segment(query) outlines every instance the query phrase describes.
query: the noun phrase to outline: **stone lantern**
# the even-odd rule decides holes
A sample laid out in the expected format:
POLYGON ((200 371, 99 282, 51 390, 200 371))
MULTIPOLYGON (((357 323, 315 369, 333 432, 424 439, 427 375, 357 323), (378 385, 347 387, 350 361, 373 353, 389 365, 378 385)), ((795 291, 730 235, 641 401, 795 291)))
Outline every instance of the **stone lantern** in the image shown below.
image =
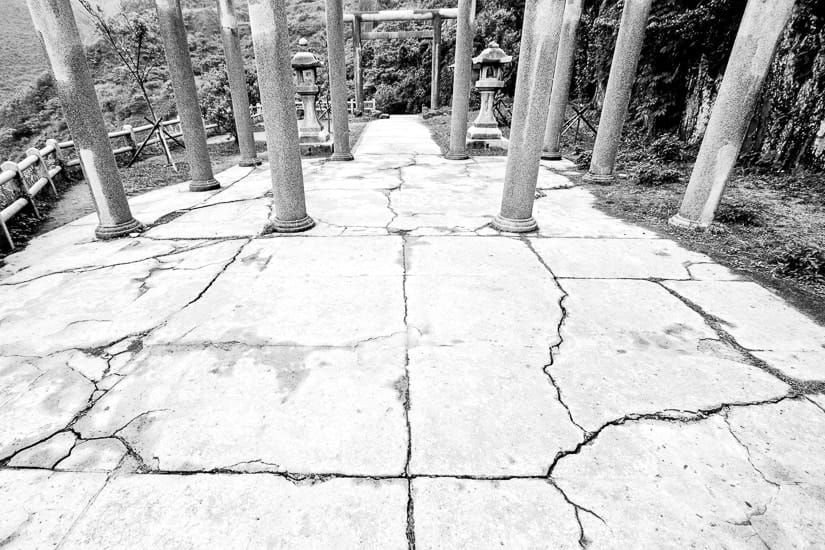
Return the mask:
POLYGON ((319 88, 317 84, 317 71, 322 64, 313 53, 306 51, 308 44, 306 38, 301 38, 298 45, 303 49, 295 54, 291 61, 291 65, 294 70, 296 90, 303 107, 303 117, 298 120, 299 134, 299 141, 302 154, 310 154, 323 151, 331 152, 332 144, 329 133, 324 128, 319 120, 316 106, 319 93, 319 88))
POLYGON ((481 96, 481 103, 480 112, 467 134, 467 147, 472 148, 492 148, 507 149, 508 142, 503 136, 494 115, 494 100, 496 92, 504 87, 503 75, 504 66, 512 62, 512 57, 505 54, 496 42, 492 42, 480 55, 473 59, 474 66, 479 72, 479 77, 475 86, 481 96))

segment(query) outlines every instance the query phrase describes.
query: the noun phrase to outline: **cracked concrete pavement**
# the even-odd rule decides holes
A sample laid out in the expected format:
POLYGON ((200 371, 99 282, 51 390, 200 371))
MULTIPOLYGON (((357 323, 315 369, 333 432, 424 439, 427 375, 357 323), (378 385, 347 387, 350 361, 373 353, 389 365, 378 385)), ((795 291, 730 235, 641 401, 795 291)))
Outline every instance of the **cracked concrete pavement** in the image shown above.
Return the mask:
POLYGON ((141 236, 109 242, 93 241, 94 217, 83 218, 36 239, 0 268, 0 548, 816 548, 825 542, 825 330, 769 291, 657 234, 601 213, 569 163, 543 164, 535 213, 541 230, 528 236, 500 235, 488 226, 499 205, 505 158, 446 161, 416 118, 397 117, 369 124, 351 163, 304 161, 308 208, 318 226, 301 235, 261 235, 271 213, 269 168, 233 168, 220 175, 222 190, 194 195, 183 186, 156 190, 131 200, 136 216, 150 227, 141 236))

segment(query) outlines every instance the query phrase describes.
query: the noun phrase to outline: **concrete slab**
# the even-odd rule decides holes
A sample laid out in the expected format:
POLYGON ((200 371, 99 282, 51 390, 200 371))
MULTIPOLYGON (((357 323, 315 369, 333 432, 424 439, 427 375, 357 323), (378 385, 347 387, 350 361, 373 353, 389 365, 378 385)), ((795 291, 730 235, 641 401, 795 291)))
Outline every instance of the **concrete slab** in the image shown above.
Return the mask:
POLYGON ((48 549, 57 548, 76 521, 106 483, 106 474, 82 473, 56 473, 47 471, 21 470, 0 470, 0 519, 0 538, 4 549, 15 550, 48 549))
POLYGON ((568 549, 578 548, 579 530, 573 507, 566 503, 559 491, 545 480, 505 480, 499 481, 456 479, 451 478, 437 479, 420 478, 413 481, 414 515, 416 530, 416 549, 457 548, 489 549, 500 548, 568 549))
POLYGON ((776 351, 753 352, 753 355, 779 371, 794 379, 806 381, 825 381, 825 350, 821 351, 804 351, 798 352, 776 351))
POLYGON ((237 254, 244 241, 223 241, 177 255, 98 269, 80 273, 62 272, 17 285, 0 287, 0 317, 3 323, 3 335, 0 341, 0 354, 40 356, 71 348, 82 349, 105 347, 127 336, 146 332, 156 327, 196 298, 237 254), (33 319, 37 319, 36 331, 40 338, 32 338, 33 319))
POLYGON ((406 482, 395 480, 384 481, 339 479, 297 482, 274 476, 201 475, 189 476, 144 475, 122 477, 112 480, 72 531, 64 544, 66 548, 81 549, 116 548, 173 548, 184 549, 217 548, 228 549, 265 548, 337 548, 346 549, 369 548, 406 549, 406 482))
POLYGON ((0 461, 10 458, 15 453, 50 437, 62 429, 87 406, 90 396, 95 389, 93 383, 68 367, 45 369, 40 361, 34 358, 0 357, 0 461))
POLYGON ((147 339, 148 344, 244 343, 250 345, 309 346, 351 346, 367 339, 404 332, 404 303, 400 238, 359 237, 336 239, 319 239, 305 238, 257 240, 250 244, 196 303, 182 310, 147 339))
POLYGON ((407 455, 407 431, 403 405, 398 388, 404 377, 404 335, 364 343, 355 348, 246 347, 241 345, 203 346, 183 349, 149 347, 129 365, 126 378, 102 398, 75 426, 84 439, 117 435, 130 443, 150 471, 263 471, 301 473, 335 473, 370 476, 402 475, 407 455))
POLYGON ((748 451, 753 467, 775 486, 775 498, 750 519, 761 540, 771 547, 806 548, 816 541, 825 540, 825 516, 821 513, 825 506, 825 465, 820 461, 811 458, 825 456, 825 442, 822 435, 825 430, 825 412, 807 400, 797 399, 756 407, 744 407, 731 410, 727 416, 731 431, 748 451))
POLYGON ((787 385, 763 370, 747 363, 747 359, 718 338, 702 318, 658 285, 644 281, 602 280, 565 280, 561 282, 569 294, 564 303, 568 313, 562 328, 563 343, 553 352, 553 363, 547 370, 561 389, 563 398, 575 421, 589 431, 595 431, 606 423, 631 415, 662 413, 677 414, 683 411, 711 410, 727 403, 758 401, 781 397, 791 391, 787 385))
POLYGON ((569 419, 566 409, 558 402, 552 383, 541 369, 548 357, 546 349, 509 348, 473 343, 448 346, 425 346, 412 348, 409 353, 410 393, 410 424, 413 436, 410 472, 421 475, 509 476, 541 476, 546 474, 554 456, 560 451, 574 447, 582 438, 582 433, 569 419))
POLYGON ((262 233, 269 220, 271 199, 263 198, 238 202, 219 203, 193 209, 167 222, 155 226, 145 233, 146 237, 158 239, 203 239, 249 237, 256 236, 262 233))
POLYGON ((732 282, 698 281, 666 283, 666 286, 712 315, 720 318, 726 330, 744 347, 752 350, 775 351, 821 351, 825 349, 825 327, 821 327, 806 316, 787 305, 773 293, 753 282, 732 282))
POLYGON ((643 279, 659 278, 664 279, 690 279, 688 268, 693 262, 709 262, 708 256, 687 251, 671 241, 660 239, 555 239, 532 239, 533 245, 538 253, 552 268, 555 275, 562 278, 595 278, 618 279, 632 278, 643 279))
POLYGON ((770 503, 776 491, 750 464, 747 451, 731 434, 723 417, 714 417, 703 421, 690 423, 646 420, 607 428, 590 444, 560 460, 552 476, 569 500, 591 511, 598 517, 588 519, 583 533, 593 548, 682 548, 712 546, 735 548, 763 548, 749 520, 770 503))

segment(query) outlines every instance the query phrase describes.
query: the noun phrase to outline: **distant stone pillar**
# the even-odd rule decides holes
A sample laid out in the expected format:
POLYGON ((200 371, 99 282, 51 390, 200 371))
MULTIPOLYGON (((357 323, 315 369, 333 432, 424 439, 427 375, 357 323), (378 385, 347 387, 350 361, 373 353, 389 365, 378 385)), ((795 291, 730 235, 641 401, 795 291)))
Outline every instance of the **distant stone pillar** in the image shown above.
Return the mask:
POLYGON ((40 37, 51 66, 62 110, 71 133, 84 176, 89 185, 99 219, 95 234, 99 239, 109 239, 130 234, 141 229, 141 224, 132 216, 100 109, 92 78, 86 62, 85 52, 69 0, 27 0, 34 25, 40 37))
POLYGON ((576 34, 581 17, 583 0, 567 0, 564 13, 559 48, 556 63, 550 102, 550 109, 542 154, 542 158, 548 160, 558 160, 562 159, 560 143, 566 115, 576 51, 576 34))
POLYGON ((440 67, 441 47, 442 25, 442 19, 439 14, 435 14, 432 21, 433 27, 431 85, 431 91, 430 110, 437 110, 440 106, 440 67))
POLYGON ((696 162, 678 214, 669 220, 673 226, 706 228, 712 224, 728 180, 736 162, 764 81, 769 69, 776 46, 794 7, 794 0, 749 0, 742 19, 726 70, 696 162))
POLYGON ((187 41, 187 36, 180 4, 180 0, 155 0, 160 29, 170 73, 178 115, 180 119, 191 177, 189 191, 207 191, 220 188, 220 184, 214 178, 206 142, 206 137, 187 41))
POLYGON ((343 23, 343 0, 326 0, 326 18, 327 40, 333 132, 334 152, 329 160, 336 161, 349 161, 354 159, 350 149, 350 138, 346 76, 346 68, 343 23))
POLYGON ((565 0, 527 0, 521 41, 516 92, 514 100, 509 150, 501 209, 500 214, 493 220, 493 227, 499 231, 521 233, 537 230, 537 224, 532 214, 541 158, 542 139, 545 131, 554 72, 559 43, 565 0))
POLYGON ((239 40, 237 21, 233 0, 217 0, 218 15, 220 21, 222 38, 234 118, 241 157, 239 166, 246 167, 261 165, 261 161, 257 156, 256 146, 253 131, 244 63, 239 40))
POLYGON ((293 233, 308 230, 314 226, 314 221, 307 214, 298 133, 298 124, 294 101, 295 91, 289 52, 290 48, 285 0, 248 0, 250 22, 256 61, 266 135, 274 198, 274 215, 268 230, 275 232, 293 233))
POLYGON ((364 91, 362 61, 362 39, 361 26, 362 22, 360 16, 356 14, 353 19, 352 25, 353 27, 353 61, 355 92, 355 114, 364 113, 364 91))
POLYGON ((466 144, 469 113, 469 104, 472 75, 472 60, 473 40, 475 32, 475 20, 476 0, 459 0, 458 6, 457 33, 455 47, 455 55, 450 140, 450 148, 445 158, 451 160, 464 160, 469 158, 466 144))
POLYGON ((585 176, 585 180, 594 183, 608 184, 614 180, 613 174, 617 152, 636 74, 637 67, 643 44, 646 27, 651 7, 652 0, 625 0, 619 31, 613 57, 596 139, 593 150, 589 173, 585 176))

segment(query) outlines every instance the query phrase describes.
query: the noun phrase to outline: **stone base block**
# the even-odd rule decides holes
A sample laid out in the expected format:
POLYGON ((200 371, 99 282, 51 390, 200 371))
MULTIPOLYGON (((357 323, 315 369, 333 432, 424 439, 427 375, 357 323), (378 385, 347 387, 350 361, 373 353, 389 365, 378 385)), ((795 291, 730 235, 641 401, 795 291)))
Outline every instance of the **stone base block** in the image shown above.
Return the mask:
POLYGON ((322 142, 311 142, 301 143, 300 146, 301 155, 305 156, 309 156, 317 154, 331 154, 334 148, 333 141, 329 140, 322 142))
POLYGON ((467 142, 467 148, 475 150, 482 149, 487 149, 507 151, 509 148, 509 141, 505 137, 500 139, 469 139, 467 142))

